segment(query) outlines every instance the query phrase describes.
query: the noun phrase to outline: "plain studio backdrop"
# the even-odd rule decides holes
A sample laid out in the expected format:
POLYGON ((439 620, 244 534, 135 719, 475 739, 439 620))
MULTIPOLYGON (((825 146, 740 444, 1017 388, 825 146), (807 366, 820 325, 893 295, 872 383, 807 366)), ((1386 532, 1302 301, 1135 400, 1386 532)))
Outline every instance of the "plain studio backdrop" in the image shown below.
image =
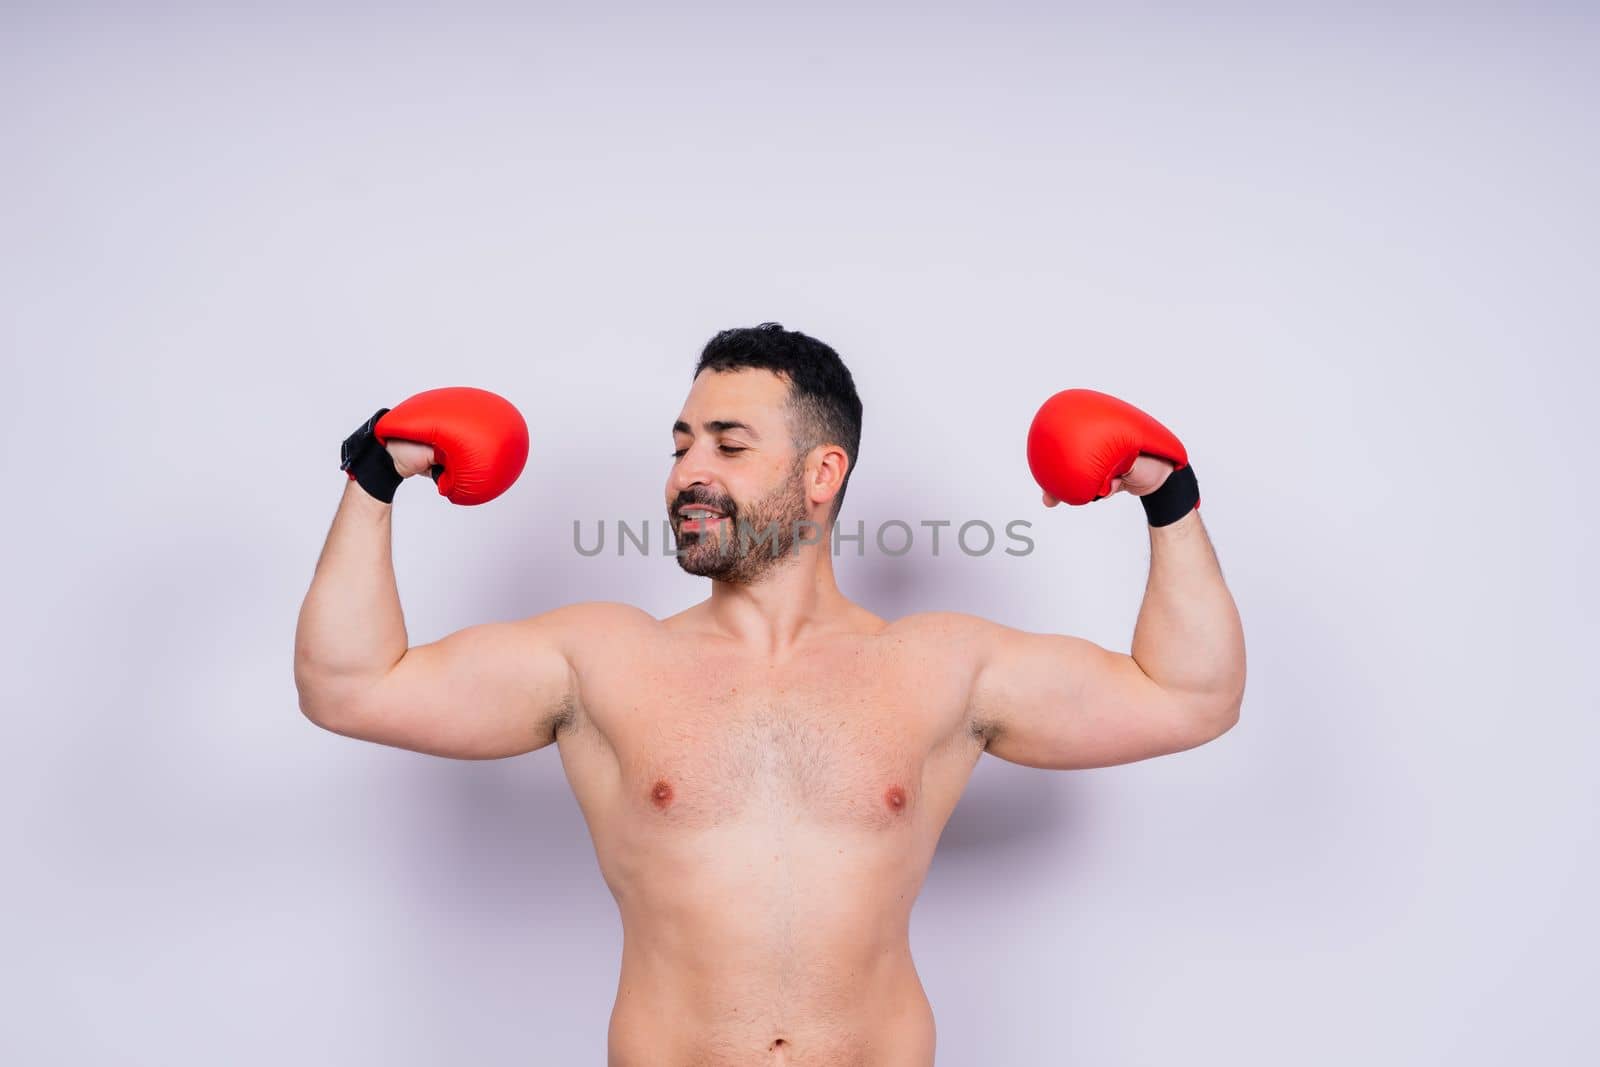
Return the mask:
POLYGON ((673 421, 701 346, 719 328, 777 320, 836 346, 865 398, 865 440, 842 521, 869 534, 838 561, 843 590, 884 616, 947 608, 1127 649, 1147 572, 1146 524, 1132 497, 1046 512, 1023 459, 1027 423, 1046 396, 1073 385, 1113 392, 1154 413, 1186 441, 1249 643, 1249 684, 1240 726, 1213 745, 1144 764, 1074 774, 983 760, 945 835, 913 917, 913 951, 937 1017, 940 1065, 1591 1063, 1597 963, 1594 408, 1599 21, 1582 11, 1354 13, 1245 7, 1126 14, 1038 5, 535 7, 7 8, 0 16, 0 318, 4 332, 4 824, 0 1058, 11 1064, 598 1065, 619 970, 620 926, 554 748, 501 762, 450 761, 342 739, 299 713, 290 668, 295 615, 340 492, 338 441, 373 410, 435 385, 486 386, 518 403, 532 429, 531 463, 509 494, 482 508, 455 508, 415 481, 397 497, 395 560, 413 642, 586 599, 623 599, 665 616, 709 592, 662 555, 575 552, 572 522, 661 521, 673 421), (870 532, 890 521, 1032 522, 1033 553, 879 552, 870 532))

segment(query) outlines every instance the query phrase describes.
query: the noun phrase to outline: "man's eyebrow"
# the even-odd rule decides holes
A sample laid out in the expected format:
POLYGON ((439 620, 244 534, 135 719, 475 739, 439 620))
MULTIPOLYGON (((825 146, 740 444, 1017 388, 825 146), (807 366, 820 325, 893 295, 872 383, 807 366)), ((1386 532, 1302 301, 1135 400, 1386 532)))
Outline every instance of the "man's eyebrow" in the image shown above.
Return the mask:
MULTIPOLYGON (((736 420, 709 420, 702 424, 704 431, 712 434, 735 430, 742 431, 754 439, 760 440, 760 434, 755 428, 746 423, 736 420)), ((674 423, 673 433, 693 434, 689 424, 681 419, 674 423)))

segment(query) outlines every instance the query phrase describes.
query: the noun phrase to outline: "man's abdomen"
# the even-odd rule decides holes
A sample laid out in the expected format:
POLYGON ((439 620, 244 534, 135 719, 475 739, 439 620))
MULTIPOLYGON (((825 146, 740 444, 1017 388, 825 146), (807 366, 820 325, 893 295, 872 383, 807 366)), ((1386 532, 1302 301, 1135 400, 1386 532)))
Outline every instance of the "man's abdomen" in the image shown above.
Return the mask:
POLYGON ((724 970, 708 969, 702 961, 677 966, 632 955, 625 946, 622 973, 609 1031, 608 1067, 933 1067, 935 1027, 931 1008, 907 952, 892 958, 857 958, 854 952, 828 959, 726 960, 724 970))

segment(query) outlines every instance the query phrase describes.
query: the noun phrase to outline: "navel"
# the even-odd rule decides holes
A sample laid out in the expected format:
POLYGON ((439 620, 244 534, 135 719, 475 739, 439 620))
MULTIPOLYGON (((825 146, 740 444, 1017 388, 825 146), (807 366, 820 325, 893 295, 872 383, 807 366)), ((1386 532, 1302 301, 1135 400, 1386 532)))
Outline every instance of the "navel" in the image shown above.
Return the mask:
POLYGON ((900 785, 893 785, 884 793, 884 800, 889 809, 893 812, 899 813, 905 810, 907 802, 905 790, 900 785))
POLYGON ((656 781, 651 790, 650 795, 651 804, 658 809, 664 810, 670 806, 674 795, 671 785, 664 778, 656 781))

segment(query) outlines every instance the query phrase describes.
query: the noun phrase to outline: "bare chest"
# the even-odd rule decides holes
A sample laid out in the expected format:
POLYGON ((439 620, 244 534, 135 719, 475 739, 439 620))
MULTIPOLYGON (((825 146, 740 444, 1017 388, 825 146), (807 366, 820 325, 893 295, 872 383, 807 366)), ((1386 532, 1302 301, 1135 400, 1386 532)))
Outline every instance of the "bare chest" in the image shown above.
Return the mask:
POLYGON ((973 756, 977 742, 963 731, 964 691, 936 674, 914 671, 890 656, 842 653, 777 669, 711 657, 656 662, 591 710, 616 762, 619 801, 629 816, 668 826, 707 828, 730 823, 809 822, 826 827, 886 830, 914 824, 947 806, 936 797, 943 761, 973 756))

